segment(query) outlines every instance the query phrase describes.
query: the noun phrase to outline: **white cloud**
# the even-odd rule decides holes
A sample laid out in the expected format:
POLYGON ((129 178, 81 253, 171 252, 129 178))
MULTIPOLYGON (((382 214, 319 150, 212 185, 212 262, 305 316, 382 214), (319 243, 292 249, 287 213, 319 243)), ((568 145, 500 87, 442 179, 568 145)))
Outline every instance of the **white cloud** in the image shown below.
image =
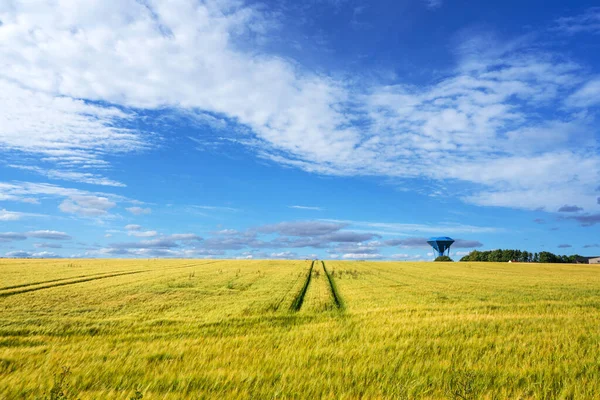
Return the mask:
POLYGON ((23 213, 21 212, 9 211, 5 209, 0 209, 0 221, 15 221, 27 216, 36 215, 34 214, 23 213))
POLYGON ((8 252, 4 255, 7 257, 20 258, 55 258, 60 257, 54 253, 45 251, 41 252, 30 252, 18 250, 19 251, 14 251, 8 252))
POLYGON ((197 205, 192 205, 191 208, 196 209, 211 211, 219 211, 236 212, 240 210, 231 207, 217 206, 197 205))
MULTIPOLYGON (((16 201, 37 204, 43 199, 54 198, 62 199, 59 209, 66 213, 74 214, 86 217, 109 217, 108 210, 116 206, 116 201, 135 202, 122 196, 107 193, 97 192, 93 192, 44 183, 20 182, 0 182, 0 201, 16 201)), ((37 214, 28 214, 28 216, 40 216, 37 214)))
POLYGON ((292 205, 293 206, 288 206, 288 208, 304 210, 319 211, 320 211, 324 210, 320 207, 310 206, 292 205))
POLYGON ((369 232, 384 235, 395 235, 406 236, 413 235, 418 232, 424 233, 437 234, 441 232, 445 234, 468 233, 494 233, 502 231, 502 228, 481 226, 476 226, 464 224, 453 223, 427 224, 413 224, 389 222, 364 221, 346 220, 336 220, 326 219, 321 221, 333 223, 342 224, 342 226, 356 227, 369 230, 369 232))
POLYGON ((132 207, 126 208, 126 210, 135 215, 149 214, 151 213, 151 209, 149 208, 144 208, 136 206, 132 207))
POLYGON ((358 253, 347 253, 349 254, 344 254, 343 253, 342 258, 347 259, 379 259, 384 257, 380 254, 376 254, 366 253, 362 254, 358 253))
POLYGON ((569 96, 566 100, 566 104, 572 107, 588 107, 595 106, 600 104, 600 78, 587 82, 575 92, 569 96))
POLYGON ((581 14, 574 16, 559 18, 556 22, 555 29, 569 34, 584 33, 600 34, 600 7, 591 7, 581 14))
POLYGON ((116 206, 116 203, 105 197, 85 195, 87 196, 76 195, 78 196, 72 196, 64 201, 59 205, 59 209, 64 212, 87 217, 100 217, 108 215, 108 210, 116 206))
POLYGON ((202 240, 202 238, 195 234, 189 233, 186 233, 182 234, 173 234, 168 236, 170 239, 180 241, 198 241, 202 240))
POLYGON ((10 165, 10 167, 31 171, 45 176, 52 179, 56 179, 97 185, 121 187, 127 186, 124 184, 99 175, 87 172, 82 172, 46 169, 34 166, 16 165, 10 165))
POLYGON ((154 237, 158 235, 158 232, 156 231, 131 231, 127 234, 130 236, 141 237, 154 237))
POLYGON ((133 224, 129 224, 125 226, 125 229, 128 231, 138 231, 142 229, 142 227, 141 225, 133 224))
POLYGON ((427 8, 434 10, 442 6, 443 2, 443 0, 425 0, 425 1, 427 8))
POLYGON ((63 232, 56 231, 52 230, 39 230, 37 231, 32 231, 25 233, 28 237, 44 239, 57 240, 70 240, 71 236, 63 232))
MULTIPOLYGON (((175 108, 220 116, 240 128, 235 140, 251 147, 260 157, 316 173, 339 175, 374 175, 406 179, 449 180, 473 185, 462 198, 475 204, 524 208, 553 207, 576 196, 585 208, 598 208, 593 190, 600 177, 600 158, 595 151, 597 130, 586 108, 595 106, 591 96, 595 89, 584 68, 533 48, 496 42, 485 38, 465 38, 459 48, 456 67, 432 84, 417 87, 406 84, 353 86, 351 82, 309 72, 300 63, 262 52, 252 37, 265 37, 273 26, 258 9, 227 1, 156 1, 151 4, 130 0, 63 1, 60 7, 49 1, 39 0, 15 5, 1 10, 0 55, 5 67, 0 72, 0 145, 5 148, 42 154, 51 161, 75 165, 103 165, 105 153, 143 150, 148 144, 141 134, 122 127, 136 117, 131 107, 146 109, 175 108), (107 102, 121 107, 104 107, 98 102, 107 102), (546 118, 548 106, 553 110, 552 117, 546 118)), ((560 21, 565 31, 595 31, 597 9, 591 9, 584 16, 560 21)), ((78 206, 70 201, 63 208, 74 210, 78 206)), ((440 0, 428 0, 429 6, 439 6, 440 0)))
MULTIPOLYGON (((138 133, 128 129, 115 127, 119 122, 134 117, 118 109, 96 105, 80 100, 48 93, 47 89, 36 85, 46 86, 42 77, 33 77, 28 73, 32 64, 23 65, 24 59, 19 56, 21 66, 26 68, 23 75, 14 80, 10 73, 0 73, 0 146, 6 149, 41 155, 44 159, 65 166, 103 166, 107 163, 102 159, 105 153, 120 153, 142 149, 146 147, 138 133)), ((0 26, 0 42, 17 44, 12 37, 14 27, 0 12, 0 17, 6 25, 0 26)), ((1 58, 7 63, 11 63, 10 59, 15 61, 16 54, 6 55, 19 49, 2 46, 0 50, 1 58)), ((53 79, 49 77, 45 83, 50 83, 53 79)), ((34 58, 42 56, 39 52, 34 58)))

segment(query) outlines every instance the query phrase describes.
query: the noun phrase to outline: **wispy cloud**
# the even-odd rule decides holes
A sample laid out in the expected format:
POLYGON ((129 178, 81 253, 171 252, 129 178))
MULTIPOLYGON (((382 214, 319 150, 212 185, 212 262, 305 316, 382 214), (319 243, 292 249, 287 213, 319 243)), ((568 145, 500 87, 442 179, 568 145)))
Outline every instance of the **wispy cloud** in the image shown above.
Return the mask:
POLYGON ((572 16, 562 17, 556 20, 555 30, 561 31, 570 34, 585 33, 600 34, 600 7, 593 7, 578 15, 572 16))
POLYGON ((437 224, 413 224, 389 222, 360 221, 348 220, 326 220, 326 222, 342 223, 356 228, 368 229, 373 232, 386 235, 392 235, 409 236, 415 233, 425 233, 439 235, 445 234, 468 233, 494 233, 503 231, 503 228, 479 226, 460 224, 445 223, 437 224))
POLYGON ((288 206, 288 208, 303 210, 319 211, 323 211, 323 208, 314 206, 309 206, 295 205, 291 205, 293 206, 288 206))
POLYGON ((14 221, 19 220, 26 217, 43 217, 45 216, 41 214, 29 213, 19 212, 13 211, 9 211, 5 209, 0 209, 0 221, 14 221))
POLYGON ((50 198, 62 200, 59 206, 59 210, 65 213, 88 218, 107 218, 111 217, 110 210, 116 207, 119 202, 135 203, 135 201, 122 196, 103 192, 94 192, 73 188, 69 188, 57 185, 45 183, 21 182, 0 182, 0 201, 11 201, 38 204, 41 200, 50 198))
MULTIPOLYGON (((596 80, 581 66, 523 41, 506 44, 484 35, 465 36, 456 47, 456 67, 434 82, 417 86, 402 83, 382 84, 375 82, 357 85, 358 78, 340 79, 338 74, 316 74, 295 61, 262 51, 245 51, 237 43, 272 34, 277 25, 259 8, 230 3, 183 0, 174 8, 167 2, 144 3, 132 0, 108 0, 79 9, 75 19, 69 6, 55 7, 53 2, 40 1, 34 9, 17 2, 3 14, 1 59, 5 63, 0 78, 0 143, 4 149, 41 155, 45 160, 63 165, 106 166, 107 154, 141 151, 151 145, 151 135, 130 128, 140 117, 137 110, 181 109, 227 121, 232 135, 262 158, 314 173, 347 176, 379 176, 404 179, 449 180, 470 185, 468 190, 454 194, 467 202, 478 205, 554 210, 574 201, 586 210, 598 208, 593 190, 600 179, 600 157, 595 150, 597 129, 590 112, 596 80), (549 106, 553 111, 551 118, 542 118, 549 106)), ((558 25, 567 32, 596 32, 598 9, 593 7, 583 15, 559 20, 558 25)), ((424 3, 433 8, 441 5, 441 0, 429 0, 424 3)))
POLYGON ((442 6, 443 2, 443 0, 424 0, 426 4, 427 8, 434 10, 439 8, 442 6))
POLYGON ((127 211, 135 215, 149 214, 151 213, 151 209, 149 208, 144 208, 136 206, 132 207, 130 207, 126 208, 127 211))
POLYGON ((55 179, 69 181, 106 186, 123 187, 127 186, 120 182, 115 181, 97 174, 86 172, 81 172, 65 170, 44 169, 44 168, 34 166, 18 165, 9 165, 10 167, 34 172, 47 177, 51 179, 55 179))

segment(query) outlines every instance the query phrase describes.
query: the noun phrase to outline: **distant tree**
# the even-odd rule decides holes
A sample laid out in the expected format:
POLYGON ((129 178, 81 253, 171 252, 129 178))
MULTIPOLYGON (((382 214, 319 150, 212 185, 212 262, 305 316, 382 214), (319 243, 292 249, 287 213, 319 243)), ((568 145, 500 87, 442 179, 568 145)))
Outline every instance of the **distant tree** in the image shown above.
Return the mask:
POLYGON ((515 250, 513 256, 514 257, 513 259, 519 262, 525 262, 523 259, 523 254, 526 253, 521 251, 521 250, 515 250))
POLYGON ((442 256, 438 256, 434 261, 439 262, 450 262, 454 261, 448 256, 445 256, 446 255, 442 256))
POLYGON ((539 262, 542 263, 556 263, 558 259, 555 254, 545 251, 539 253, 539 262))
POLYGON ((502 262, 503 260, 503 251, 500 249, 496 249, 498 250, 493 250, 488 256, 488 261, 493 262, 502 262))
POLYGON ((521 262, 558 263, 575 263, 580 256, 578 255, 557 255, 546 251, 538 253, 533 253, 526 251, 507 249, 496 249, 498 250, 486 251, 482 251, 472 250, 469 254, 462 257, 459 261, 509 262, 507 261, 515 260, 521 262))

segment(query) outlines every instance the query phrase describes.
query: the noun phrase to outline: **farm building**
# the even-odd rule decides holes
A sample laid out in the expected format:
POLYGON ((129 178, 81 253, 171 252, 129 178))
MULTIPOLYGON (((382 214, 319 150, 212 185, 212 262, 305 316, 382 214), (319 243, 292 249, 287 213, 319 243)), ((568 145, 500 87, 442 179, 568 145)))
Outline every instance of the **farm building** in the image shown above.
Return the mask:
POLYGON ((594 257, 577 257, 576 262, 576 263, 587 264, 600 264, 600 257, 596 256, 594 257))

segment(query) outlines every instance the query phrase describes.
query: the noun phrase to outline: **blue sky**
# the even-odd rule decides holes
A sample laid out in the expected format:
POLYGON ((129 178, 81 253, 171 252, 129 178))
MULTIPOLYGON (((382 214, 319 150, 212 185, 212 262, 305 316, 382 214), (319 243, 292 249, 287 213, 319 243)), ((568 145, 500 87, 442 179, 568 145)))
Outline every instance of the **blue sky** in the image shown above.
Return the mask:
POLYGON ((600 255, 600 8, 590 1, 529 1, 475 2, 440 0, 374 1, 327 0, 306 2, 276 1, 184 0, 10 1, 0 3, 0 256, 304 258, 426 260, 432 255, 423 238, 448 235, 456 239, 452 254, 456 259, 474 249, 516 248, 565 254, 600 255))

